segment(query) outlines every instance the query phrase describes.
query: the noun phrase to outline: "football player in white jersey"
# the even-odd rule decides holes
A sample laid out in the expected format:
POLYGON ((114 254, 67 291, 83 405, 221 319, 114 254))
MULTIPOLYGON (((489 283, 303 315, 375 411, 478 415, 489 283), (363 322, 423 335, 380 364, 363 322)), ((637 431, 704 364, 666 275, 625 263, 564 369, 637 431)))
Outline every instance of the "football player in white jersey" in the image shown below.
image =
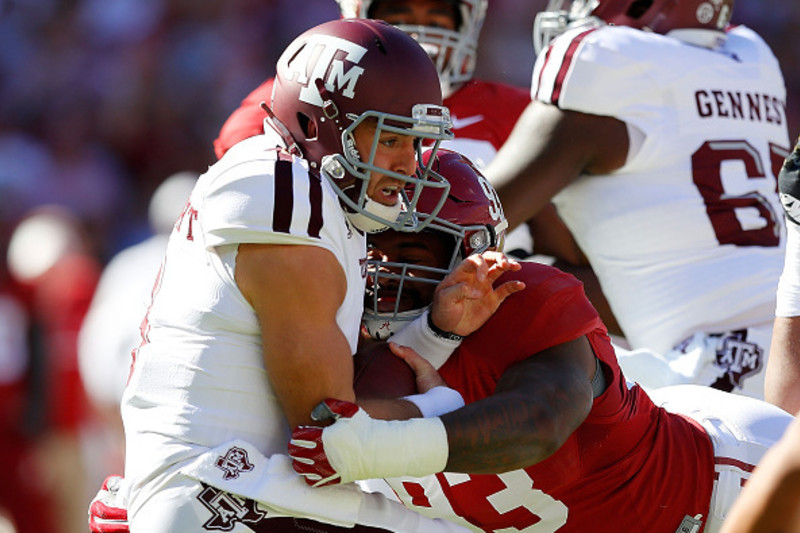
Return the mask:
POLYGON ((540 211, 551 199, 591 264, 632 351, 619 353, 626 376, 649 387, 681 383, 697 383, 764 398, 764 375, 775 305, 775 289, 783 261, 785 233, 776 188, 776 177, 790 146, 785 109, 786 90, 778 62, 765 42, 748 27, 730 25, 733 0, 614 0, 574 1, 552 0, 535 24, 535 44, 539 52, 532 77, 532 102, 485 174, 496 185, 512 229, 540 211))
MULTIPOLYGON (((479 36, 488 8, 488 0, 337 0, 343 18, 371 18, 384 20, 408 33, 421 44, 437 66, 445 104, 451 111, 454 138, 441 145, 466 155, 481 169, 488 164, 508 137, 518 117, 530 102, 529 90, 523 88, 478 78, 475 74, 479 36)), ((524 257, 533 252, 562 258, 572 263, 580 261, 580 251, 552 207, 548 207, 530 221, 530 230, 521 226, 509 236, 507 250, 513 255, 524 257)), ((231 146, 242 139, 262 132, 263 113, 259 105, 261 101, 268 100, 272 89, 272 79, 268 79, 250 93, 226 122, 214 144, 216 156, 220 157, 231 146)))
POLYGON ((800 532, 800 419, 795 418, 779 442, 770 449, 755 469, 731 509, 720 533, 800 532))
MULTIPOLYGON (((353 488, 312 494, 294 472, 286 452, 291 426, 311 422, 311 409, 325 397, 337 396, 355 400, 351 354, 355 352, 363 306, 367 234, 390 227, 402 231, 421 231, 428 220, 415 210, 421 191, 434 191, 444 199, 450 184, 420 163, 423 143, 434 147, 450 136, 448 110, 443 107, 437 73, 426 53, 405 33, 380 21, 348 20, 324 23, 304 33, 289 45, 279 60, 266 133, 238 143, 200 178, 170 237, 141 332, 141 345, 135 350, 130 378, 121 402, 126 435, 125 472, 131 530, 137 532, 222 530, 249 531, 333 530, 358 524, 356 531, 381 531, 399 527, 406 531, 456 530, 416 515, 378 495, 367 495, 353 488)), ((495 310, 504 296, 490 287, 496 276, 512 264, 498 254, 468 263, 441 294, 446 303, 432 309, 432 322, 444 331, 463 335, 495 310)), ((420 414, 412 402, 397 401, 395 416, 420 414)), ((454 349, 448 339, 442 349, 454 349)))

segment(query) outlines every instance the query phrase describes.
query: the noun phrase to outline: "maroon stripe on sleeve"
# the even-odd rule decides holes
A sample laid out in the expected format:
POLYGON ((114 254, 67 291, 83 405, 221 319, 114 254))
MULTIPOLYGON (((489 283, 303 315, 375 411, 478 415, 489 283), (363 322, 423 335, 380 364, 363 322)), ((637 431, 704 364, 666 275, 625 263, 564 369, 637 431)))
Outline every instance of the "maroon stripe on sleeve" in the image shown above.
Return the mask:
POLYGON ((273 212, 273 229, 275 232, 290 233, 294 203, 293 192, 293 185, 292 162, 284 160, 278 160, 275 164, 275 194, 273 212))
POLYGON ((597 30, 597 28, 592 28, 579 34, 571 41, 563 58, 557 75, 551 97, 551 103, 558 106, 560 97, 563 87, 563 83, 572 65, 575 53, 580 44, 585 37, 591 33, 597 30))
POLYGON ((532 99, 539 99, 539 97, 541 90, 541 83, 543 75, 550 58, 550 54, 552 50, 552 46, 548 46, 548 47, 545 53, 545 58, 543 61, 542 67, 539 73, 537 84, 537 88, 536 93, 532 99))
POLYGON ((308 235, 315 238, 319 238, 321 229, 323 225, 323 214, 322 205, 323 201, 322 192, 321 177, 314 175, 308 172, 309 186, 309 192, 310 210, 308 226, 308 235))
POLYGON ((742 461, 738 459, 726 457, 715 457, 715 464, 717 465, 732 466, 746 472, 752 473, 756 466, 742 461))

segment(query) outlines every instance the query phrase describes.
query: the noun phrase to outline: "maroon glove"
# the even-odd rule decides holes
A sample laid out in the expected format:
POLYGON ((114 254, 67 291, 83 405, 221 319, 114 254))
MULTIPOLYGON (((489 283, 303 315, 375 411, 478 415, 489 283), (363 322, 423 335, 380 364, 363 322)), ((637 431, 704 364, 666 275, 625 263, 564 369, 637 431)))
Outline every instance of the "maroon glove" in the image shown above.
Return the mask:
MULTIPOLYGON (((301 426, 294 429, 288 448, 289 454, 292 458, 294 470, 305 478, 306 483, 315 487, 341 483, 341 475, 331 464, 324 448, 323 437, 324 428, 315 426, 301 426)), ((311 415, 312 419, 317 421, 334 420, 353 417, 360 409, 355 403, 332 399, 327 399, 315 407, 311 415)))
POLYGON ((127 511, 124 500, 119 494, 119 489, 123 478, 118 475, 111 475, 106 478, 101 488, 92 501, 88 511, 90 532, 95 533, 130 533, 127 519, 127 511))

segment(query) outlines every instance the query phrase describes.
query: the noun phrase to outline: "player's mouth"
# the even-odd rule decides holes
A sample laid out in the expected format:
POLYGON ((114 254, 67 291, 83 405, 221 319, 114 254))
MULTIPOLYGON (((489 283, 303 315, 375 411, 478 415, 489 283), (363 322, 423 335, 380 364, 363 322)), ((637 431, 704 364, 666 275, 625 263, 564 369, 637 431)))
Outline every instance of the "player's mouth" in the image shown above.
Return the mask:
POLYGON ((395 205, 399 201, 399 197, 401 188, 398 184, 382 187, 380 190, 380 203, 389 206, 395 205))

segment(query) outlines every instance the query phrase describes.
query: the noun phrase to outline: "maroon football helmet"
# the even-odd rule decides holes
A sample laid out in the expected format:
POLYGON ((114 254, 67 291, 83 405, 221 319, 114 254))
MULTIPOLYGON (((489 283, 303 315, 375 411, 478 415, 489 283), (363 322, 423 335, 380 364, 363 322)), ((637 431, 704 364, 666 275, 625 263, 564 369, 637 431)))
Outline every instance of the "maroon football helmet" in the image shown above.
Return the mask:
POLYGON ((431 177, 423 164, 416 176, 408 176, 375 166, 374 159, 381 133, 386 131, 414 136, 418 139, 418 159, 421 163, 422 144, 437 148, 442 140, 451 138, 449 111, 443 105, 437 72, 425 51, 407 34, 381 21, 352 19, 327 22, 304 32, 289 45, 278 61, 270 108, 270 121, 285 140, 289 149, 307 159, 313 172, 318 172, 332 182, 352 222, 362 230, 369 232, 391 227, 401 231, 418 231, 415 199, 404 198, 389 215, 366 196, 370 174, 374 171, 416 185, 414 190, 435 189, 441 197, 447 193, 447 183, 436 176, 431 177), (377 126, 371 149, 366 153, 358 153, 352 131, 364 121, 373 121, 377 126))
MULTIPOLYGON (((368 258, 368 277, 363 324, 367 332, 374 338, 383 338, 400 329, 404 323, 421 315, 431 302, 426 302, 420 307, 408 310, 404 306, 403 287, 411 282, 437 284, 467 256, 490 250, 502 251, 506 230, 508 225, 496 192, 489 182, 469 159, 459 153, 440 148, 435 154, 429 151, 422 154, 425 164, 431 163, 431 170, 440 175, 450 183, 450 192, 436 216, 419 214, 431 220, 424 231, 409 238, 418 239, 441 238, 442 234, 452 242, 445 268, 439 268, 428 265, 394 261, 390 258, 368 258), (381 286, 393 291, 394 309, 390 311, 380 308, 381 286)), ((421 213, 433 210, 439 201, 439 196, 426 191, 421 194, 417 205, 421 213)), ((382 235, 371 236, 370 246, 378 244, 382 235)))
POLYGON ((534 27, 534 45, 537 55, 548 45, 550 41, 569 27, 590 24, 598 25, 607 24, 626 26, 662 34, 667 34, 674 30, 697 29, 705 29, 723 32, 730 21, 735 0, 571 0, 550 0, 548 7, 537 15, 534 27))

